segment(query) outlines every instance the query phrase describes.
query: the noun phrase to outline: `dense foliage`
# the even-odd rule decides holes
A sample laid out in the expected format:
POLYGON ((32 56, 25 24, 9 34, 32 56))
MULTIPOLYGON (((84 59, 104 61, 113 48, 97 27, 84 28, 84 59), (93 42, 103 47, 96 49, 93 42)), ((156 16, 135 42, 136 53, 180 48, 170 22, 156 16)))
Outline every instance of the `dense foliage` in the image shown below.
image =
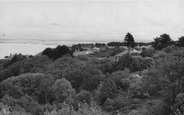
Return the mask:
MULTIPOLYGON (((122 48, 104 49, 101 50, 92 54, 74 57, 66 54, 71 53, 67 47, 63 46, 59 46, 55 49, 47 49, 42 53, 45 55, 39 55, 31 57, 15 57, 10 60, 4 59, 0 61, 0 114, 7 115, 10 113, 13 115, 97 115, 95 114, 104 115, 171 115, 180 115, 184 114, 183 110, 184 108, 184 49, 177 46, 182 46, 182 38, 177 42, 181 45, 175 46, 164 44, 157 49, 149 48, 143 49, 141 53, 136 55, 129 53, 120 56, 119 60, 115 61, 114 56, 120 52, 126 51, 122 48)), ((165 39, 165 35, 168 42, 172 41, 168 36, 163 34, 160 39, 165 39)), ((88 44, 90 47, 94 45, 88 44)))
POLYGON ((154 40, 153 46, 156 50, 160 50, 172 44, 172 41, 169 35, 167 34, 164 34, 160 35, 160 37, 156 37, 154 40))
POLYGON ((57 46, 57 47, 53 49, 49 48, 46 48, 42 53, 42 55, 46 55, 50 58, 54 59, 54 60, 61 57, 66 54, 68 54, 72 55, 72 54, 71 50, 66 46, 64 45, 62 46, 57 46))

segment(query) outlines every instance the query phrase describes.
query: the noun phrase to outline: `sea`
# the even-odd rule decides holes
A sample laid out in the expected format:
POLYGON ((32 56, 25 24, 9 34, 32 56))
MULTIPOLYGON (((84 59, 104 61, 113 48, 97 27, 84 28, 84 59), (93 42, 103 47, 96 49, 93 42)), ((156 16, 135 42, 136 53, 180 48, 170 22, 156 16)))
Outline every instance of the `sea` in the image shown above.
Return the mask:
POLYGON ((46 48, 51 47, 49 48, 54 48, 58 46, 59 45, 63 45, 72 46, 73 44, 82 43, 92 43, 90 42, 72 41, 56 40, 45 40, 29 39, 0 39, 0 59, 4 59, 5 56, 9 56, 11 54, 15 54, 15 53, 19 54, 20 53, 24 55, 33 55, 33 56, 41 52, 46 48))

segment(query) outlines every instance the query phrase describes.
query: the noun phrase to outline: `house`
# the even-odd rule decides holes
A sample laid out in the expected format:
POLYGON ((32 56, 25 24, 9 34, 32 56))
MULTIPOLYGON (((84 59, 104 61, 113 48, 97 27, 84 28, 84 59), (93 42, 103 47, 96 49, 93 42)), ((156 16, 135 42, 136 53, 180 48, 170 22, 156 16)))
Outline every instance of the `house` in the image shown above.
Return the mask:
POLYGON ((20 52, 19 54, 15 53, 16 54, 10 54, 9 56, 5 56, 6 61, 7 60, 12 60, 16 55, 16 58, 26 58, 30 56, 31 55, 22 55, 20 52))
POLYGON ((120 48, 128 49, 128 47, 126 46, 120 46, 120 48))
POLYGON ((83 51, 75 50, 77 51, 73 52, 73 56, 85 55, 93 53, 93 51, 89 50, 83 51))
MULTIPOLYGON (((12 60, 12 58, 16 55, 18 54, 16 53, 17 54, 12 54, 12 52, 9 56, 5 56, 6 60, 12 60)), ((20 54, 19 53, 19 55, 20 55, 20 54)))
MULTIPOLYGON (((114 56, 115 60, 114 58, 115 61, 119 61, 119 58, 124 55, 128 53, 128 49, 114 56)), ((139 51, 135 49, 129 49, 129 53, 132 54, 133 53, 137 53, 139 54, 143 51, 141 50, 139 51)))
POLYGON ((142 49, 139 50, 139 51, 135 49, 134 49, 129 52, 131 53, 136 53, 140 54, 142 51, 142 49))
POLYGON ((120 57, 128 53, 128 50, 126 50, 114 56, 115 57, 115 61, 118 61, 120 57))
POLYGON ((96 52, 100 51, 100 48, 96 47, 95 46, 92 50, 95 52, 96 50, 96 52))

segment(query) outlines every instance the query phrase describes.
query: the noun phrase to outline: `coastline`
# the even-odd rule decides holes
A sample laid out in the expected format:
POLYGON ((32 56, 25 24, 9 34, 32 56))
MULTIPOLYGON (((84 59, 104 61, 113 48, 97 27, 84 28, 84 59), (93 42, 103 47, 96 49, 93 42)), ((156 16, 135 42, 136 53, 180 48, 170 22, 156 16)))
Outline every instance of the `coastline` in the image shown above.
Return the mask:
POLYGON ((15 54, 15 53, 19 54, 20 53, 24 55, 35 55, 41 52, 46 48, 51 47, 49 48, 54 48, 58 46, 59 45, 63 45, 72 46, 73 44, 84 43, 94 43, 96 42, 92 42, 82 41, 84 42, 76 41, 70 41, 64 40, 66 41, 60 40, 46 40, 38 39, 40 40, 30 39, 25 39, 27 40, 19 39, 0 39, 0 59, 4 59, 5 56, 9 56, 11 54, 15 54))
POLYGON ((19 54, 20 53, 24 55, 35 55, 42 51, 46 48, 48 47, 53 48, 54 48, 58 45, 52 45, 36 44, 32 44, 26 43, 28 44, 22 43, 17 44, 19 43, 0 43, 0 59, 2 59, 6 56, 9 56, 11 54, 15 54, 15 53, 19 54))

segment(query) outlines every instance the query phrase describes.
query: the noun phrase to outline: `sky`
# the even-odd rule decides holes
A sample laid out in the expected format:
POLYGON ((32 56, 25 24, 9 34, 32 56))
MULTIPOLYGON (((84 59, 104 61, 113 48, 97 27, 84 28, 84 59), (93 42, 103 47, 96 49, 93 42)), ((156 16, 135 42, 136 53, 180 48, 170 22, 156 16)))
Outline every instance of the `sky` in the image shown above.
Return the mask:
POLYGON ((184 0, 129 0, 121 0, 117 1, 107 0, 96 1, 88 0, 84 1, 78 0, 54 0, 56 1, 47 0, 0 0, 0 39, 50 39, 56 39, 68 41, 123 41, 126 34, 129 32, 134 36, 135 41, 140 42, 148 42, 153 41, 154 37, 158 37, 162 34, 167 32, 173 40, 177 40, 179 37, 184 36, 184 0))

